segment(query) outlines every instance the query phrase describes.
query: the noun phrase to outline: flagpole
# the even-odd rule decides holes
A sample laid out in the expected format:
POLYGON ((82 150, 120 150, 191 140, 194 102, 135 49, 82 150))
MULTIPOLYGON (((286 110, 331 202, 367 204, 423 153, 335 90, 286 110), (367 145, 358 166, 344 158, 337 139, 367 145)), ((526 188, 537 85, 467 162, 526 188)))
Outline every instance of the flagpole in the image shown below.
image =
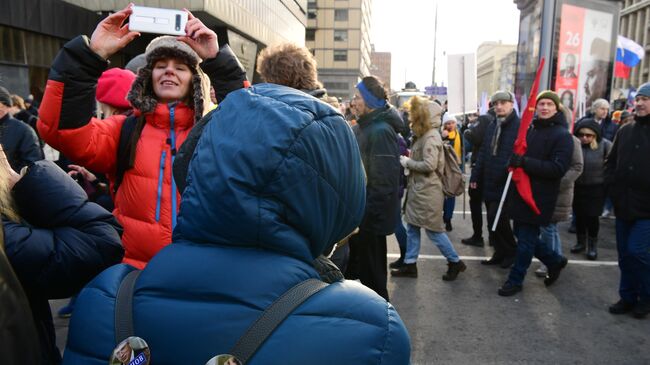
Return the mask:
POLYGON ((511 183, 513 173, 511 170, 508 175, 504 189, 495 217, 492 228, 491 227, 492 232, 495 232, 496 230, 497 225, 499 221, 503 206, 508 192, 510 183, 511 183))

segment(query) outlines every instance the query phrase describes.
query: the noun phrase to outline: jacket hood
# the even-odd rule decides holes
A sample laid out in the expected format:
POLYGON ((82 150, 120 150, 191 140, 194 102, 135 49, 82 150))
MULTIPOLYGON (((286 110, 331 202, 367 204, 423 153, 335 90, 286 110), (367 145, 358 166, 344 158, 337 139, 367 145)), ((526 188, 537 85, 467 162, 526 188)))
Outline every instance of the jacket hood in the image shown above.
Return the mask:
POLYGON ((396 133, 400 133, 404 135, 405 128, 405 124, 401 117, 399 111, 391 105, 388 105, 384 110, 380 111, 380 118, 382 118, 394 129, 396 133))
POLYGON ((309 263, 328 247, 348 235, 362 221, 365 205, 365 179, 359 151, 354 135, 341 115, 328 105, 300 91, 275 84, 259 84, 250 88, 232 92, 209 117, 190 162, 187 180, 173 241, 182 241, 270 250, 294 257, 309 263))
POLYGON ((582 120, 574 126, 574 136, 578 136, 579 131, 584 128, 588 128, 596 134, 596 138, 599 143, 602 139, 602 132, 600 124, 598 124, 595 120, 591 118, 587 118, 582 120))

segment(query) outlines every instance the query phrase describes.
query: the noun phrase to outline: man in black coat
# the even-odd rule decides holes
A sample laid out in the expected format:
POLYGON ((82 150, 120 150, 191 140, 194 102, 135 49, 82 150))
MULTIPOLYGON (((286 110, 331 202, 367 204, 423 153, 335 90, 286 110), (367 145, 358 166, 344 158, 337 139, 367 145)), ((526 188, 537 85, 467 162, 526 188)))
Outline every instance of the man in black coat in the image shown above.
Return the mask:
POLYGON ((614 203, 616 218, 616 226, 617 244, 621 277, 619 289, 620 300, 609 308, 611 314, 623 314, 632 311, 635 318, 645 318, 650 312, 650 161, 648 157, 650 153, 650 82, 640 86, 635 99, 635 112, 634 121, 625 125, 619 130, 605 165, 605 183, 614 203))
POLYGON ((12 117, 8 112, 13 105, 10 93, 5 88, 0 86, 0 142, 12 168, 17 171, 33 162, 43 159, 43 155, 37 135, 30 126, 12 117))
POLYGON ((567 264, 567 259, 553 251, 550 244, 540 241, 540 227, 549 224, 556 205, 561 179, 569 168, 573 152, 574 142, 566 126, 566 118, 561 109, 559 96, 551 91, 543 91, 536 98, 536 116, 527 135, 527 149, 524 155, 513 154, 510 160, 510 166, 523 169, 530 179, 533 198, 541 213, 537 214, 525 203, 515 186, 511 186, 509 193, 508 211, 514 222, 514 231, 518 241, 516 258, 507 280, 497 293, 502 296, 512 296, 521 290, 526 273, 534 255, 549 269, 544 285, 549 286, 557 280, 561 271, 567 264))
POLYGON ((388 301, 387 280, 387 251, 386 236, 394 232, 398 218, 395 211, 399 203, 398 197, 400 170, 399 151, 396 132, 402 125, 399 113, 387 103, 387 94, 380 80, 372 76, 367 76, 358 84, 353 105, 355 112, 359 118, 354 130, 359 147, 367 179, 365 215, 359 228, 359 233, 350 237, 350 262, 345 274, 347 279, 360 279, 361 283, 372 289, 388 301))
MULTIPOLYGON (((484 242, 482 235, 483 230, 482 207, 483 201, 482 188, 470 188, 468 192, 470 199, 469 203, 470 207, 473 231, 473 236, 460 240, 464 244, 483 248, 484 242)), ((465 139, 472 145, 471 165, 472 169, 475 169, 476 163, 479 157, 480 152, 488 126, 494 118, 494 112, 491 108, 487 114, 479 116, 474 126, 465 130, 464 135, 465 139)))
POLYGON ((519 129, 520 121, 514 109, 514 97, 509 91, 499 91, 493 95, 491 101, 493 105, 496 118, 488 125, 483 145, 480 151, 470 179, 469 191, 480 190, 487 207, 487 212, 489 239, 495 251, 491 259, 480 262, 485 265, 500 265, 504 268, 508 268, 513 264, 516 251, 516 244, 507 213, 502 212, 495 231, 491 231, 508 174, 508 163, 512 155, 513 147, 519 129))

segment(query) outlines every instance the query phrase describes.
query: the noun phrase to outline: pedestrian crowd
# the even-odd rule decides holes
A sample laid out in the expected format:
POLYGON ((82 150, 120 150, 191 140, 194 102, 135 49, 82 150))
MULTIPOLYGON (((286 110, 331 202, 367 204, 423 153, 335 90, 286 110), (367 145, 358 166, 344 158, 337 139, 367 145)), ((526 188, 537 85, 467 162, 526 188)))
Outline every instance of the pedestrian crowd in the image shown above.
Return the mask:
POLYGON ((531 127, 522 131, 513 93, 497 90, 490 99, 491 111, 460 124, 441 102, 414 95, 400 110, 388 103, 388 93, 379 77, 367 76, 358 83, 348 109, 322 87, 313 55, 304 47, 288 43, 269 46, 258 55, 257 71, 264 82, 250 86, 245 70, 227 44, 219 45, 216 34, 189 12, 185 37, 158 36, 126 68, 109 68, 108 60, 141 35, 123 24, 133 10, 128 7, 101 20, 91 37, 80 36, 64 44, 52 63, 45 93, 40 101, 14 95, 0 86, 0 276, 1 360, 10 364, 132 364, 144 359, 160 364, 248 363, 252 364, 409 363, 410 342, 407 330, 389 299, 387 276, 415 278, 423 233, 435 244, 448 263, 441 279, 454 282, 468 269, 449 238, 456 197, 466 192, 462 175, 469 160, 468 186, 473 234, 460 243, 484 248, 482 209, 486 208, 491 254, 481 264, 510 270, 497 294, 510 297, 520 291, 534 256, 543 263, 535 272, 551 287, 567 264, 557 223, 572 220, 577 238, 570 252, 597 261, 600 215, 615 215, 620 272, 619 300, 609 311, 644 318, 650 311, 650 165, 642 156, 650 155, 650 83, 639 87, 633 109, 611 113, 607 100, 595 100, 590 113, 572 125, 557 93, 549 90, 537 94, 531 127), (57 349, 53 318, 48 300, 72 297, 57 315, 71 317, 65 352, 57 349), (505 183, 512 170, 523 172, 530 182, 530 196, 505 183), (396 235, 401 257, 387 263, 387 235, 396 235), (265 335, 254 330, 272 316, 276 322, 265 335), (528 146, 523 154, 515 146, 521 135, 528 146))

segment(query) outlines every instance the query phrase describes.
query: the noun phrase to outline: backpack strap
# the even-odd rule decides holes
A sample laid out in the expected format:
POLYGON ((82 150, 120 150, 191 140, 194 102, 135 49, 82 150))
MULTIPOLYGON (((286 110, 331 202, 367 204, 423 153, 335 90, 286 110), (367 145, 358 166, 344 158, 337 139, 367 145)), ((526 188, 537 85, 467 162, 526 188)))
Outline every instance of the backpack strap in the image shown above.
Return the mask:
POLYGON ((272 305, 265 310, 262 314, 247 330, 231 350, 229 354, 235 356, 242 364, 246 364, 253 356, 259 348, 281 323, 298 307, 313 295, 329 285, 317 279, 308 279, 294 286, 277 299, 272 305))
POLYGON ((131 153, 131 137, 135 131, 138 119, 135 115, 127 117, 122 126, 120 133, 117 151, 116 168, 116 175, 115 182, 113 186, 113 193, 115 194, 122 182, 125 172, 133 166, 129 166, 129 161, 131 153))
POLYGON ((134 335, 133 316, 133 298, 135 283, 141 272, 141 270, 133 270, 126 275, 122 280, 117 293, 115 307, 115 336, 116 344, 120 343, 124 340, 134 335))

